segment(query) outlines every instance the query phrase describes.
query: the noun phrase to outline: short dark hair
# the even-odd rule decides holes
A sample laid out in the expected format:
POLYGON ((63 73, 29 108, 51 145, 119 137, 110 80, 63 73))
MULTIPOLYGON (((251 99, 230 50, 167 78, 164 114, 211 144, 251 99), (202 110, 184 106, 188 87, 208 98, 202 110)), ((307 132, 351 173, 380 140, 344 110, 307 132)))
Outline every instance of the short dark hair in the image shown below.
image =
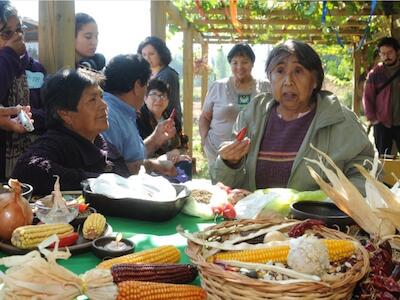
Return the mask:
POLYGON ((82 27, 87 24, 92 23, 96 23, 95 19, 89 15, 85 13, 77 13, 75 16, 75 37, 77 37, 79 31, 81 31, 82 27))
POLYGON ((228 62, 231 63, 232 59, 236 56, 244 56, 248 57, 251 61, 253 64, 255 61, 255 55, 251 47, 246 43, 240 43, 235 45, 234 45, 232 49, 229 52, 227 56, 228 62))
POLYGON ((272 69, 285 58, 291 55, 295 55, 301 65, 311 72, 315 72, 317 83, 317 87, 313 90, 313 96, 321 90, 324 78, 324 73, 321 60, 319 56, 311 46, 303 42, 293 40, 289 40, 276 46, 270 53, 266 62, 265 71, 268 79, 272 79, 270 77, 272 69))
POLYGON ((136 54, 123 54, 113 57, 107 65, 104 72, 106 78, 105 83, 104 89, 108 92, 117 94, 129 92, 134 86, 135 82, 139 80, 139 81, 142 86, 146 85, 150 77, 151 73, 150 66, 148 62, 140 55, 136 54))
POLYGON ((50 127, 54 126, 58 124, 63 124, 63 120, 59 117, 58 112, 60 110, 73 111, 77 111, 77 107, 83 92, 87 87, 99 85, 104 76, 86 69, 62 69, 47 78, 41 90, 41 96, 47 115, 47 125, 50 127))
POLYGON ((152 90, 157 90, 161 92, 162 93, 166 93, 168 97, 169 95, 169 89, 167 84, 163 81, 159 79, 155 78, 153 79, 151 79, 148 83, 147 89, 147 93, 145 94, 149 95, 147 94, 152 90))
POLYGON ((6 28, 8 20, 11 16, 17 16, 18 18, 18 13, 16 9, 11 5, 9 1, 0 1, 0 23, 3 23, 3 26, 0 27, 0 31, 4 30, 4 28, 6 28))
POLYGON ((384 37, 378 42, 377 47, 378 51, 382 46, 387 46, 391 47, 395 50, 398 51, 400 48, 398 41, 395 38, 391 37, 384 37))
POLYGON ((172 60, 171 53, 166 44, 163 40, 155 36, 149 36, 144 39, 139 45, 137 51, 138 54, 142 54, 142 49, 148 45, 149 45, 153 46, 157 52, 160 58, 161 62, 164 66, 168 66, 172 60))

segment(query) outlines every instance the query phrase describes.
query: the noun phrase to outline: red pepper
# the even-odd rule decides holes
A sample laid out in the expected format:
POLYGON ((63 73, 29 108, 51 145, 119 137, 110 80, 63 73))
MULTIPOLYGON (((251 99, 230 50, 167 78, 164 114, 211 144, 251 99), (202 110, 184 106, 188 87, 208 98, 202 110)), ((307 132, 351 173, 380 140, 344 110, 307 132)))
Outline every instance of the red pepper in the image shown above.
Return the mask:
POLYGON ((247 128, 246 127, 242 128, 237 134, 236 137, 236 141, 242 141, 244 138, 247 132, 247 128))
POLYGON ((89 206, 89 204, 81 203, 79 205, 79 213, 83 213, 89 206))
POLYGON ((225 203, 223 206, 223 214, 222 214, 225 219, 235 219, 236 215, 236 212, 233 205, 230 203, 225 203))
POLYGON ((301 222, 301 223, 298 224, 293 226, 289 231, 288 233, 289 237, 298 237, 304 235, 305 231, 315 226, 326 226, 326 225, 323 221, 312 219, 301 222))
POLYGON ((176 116, 176 110, 174 107, 173 109, 169 117, 169 118, 174 120, 176 116))
MULTIPOLYGON (((62 237, 59 237, 59 247, 65 247, 73 245, 76 243, 79 237, 79 233, 77 232, 73 232, 69 234, 62 237)), ((49 245, 50 248, 54 248, 55 244, 56 243, 51 243, 53 244, 49 245)))

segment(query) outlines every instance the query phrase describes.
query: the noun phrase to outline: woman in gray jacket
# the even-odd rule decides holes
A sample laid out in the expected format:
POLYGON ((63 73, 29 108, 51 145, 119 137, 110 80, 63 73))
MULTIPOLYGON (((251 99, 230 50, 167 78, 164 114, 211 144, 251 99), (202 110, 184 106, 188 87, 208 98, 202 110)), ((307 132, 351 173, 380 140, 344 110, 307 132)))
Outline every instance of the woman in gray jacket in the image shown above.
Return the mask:
POLYGON ((232 132, 236 134, 243 128, 248 128, 245 139, 236 139, 223 143, 219 150, 219 155, 212 171, 213 181, 221 181, 225 184, 237 188, 243 188, 251 190, 270 187, 288 187, 300 190, 314 190, 320 188, 307 171, 305 157, 316 159, 317 153, 310 148, 310 144, 327 153, 344 173, 360 191, 364 192, 364 179, 354 167, 355 163, 362 164, 365 159, 373 160, 374 148, 355 114, 339 102, 336 96, 326 91, 321 91, 324 75, 321 61, 317 53, 307 44, 297 41, 287 41, 274 48, 270 54, 266 63, 266 72, 271 85, 272 94, 264 93, 255 98, 246 109, 239 114, 232 132))

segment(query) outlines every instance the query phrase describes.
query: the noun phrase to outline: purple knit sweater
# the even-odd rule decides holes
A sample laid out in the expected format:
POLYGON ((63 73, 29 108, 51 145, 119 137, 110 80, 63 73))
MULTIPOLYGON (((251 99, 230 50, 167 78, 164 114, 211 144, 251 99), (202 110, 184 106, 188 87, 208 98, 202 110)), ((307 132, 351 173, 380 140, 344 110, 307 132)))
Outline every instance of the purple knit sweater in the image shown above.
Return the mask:
MULTIPOLYGON (((26 51, 25 56, 21 59, 14 50, 8 47, 0 48, 0 104, 4 106, 9 106, 8 99, 10 89, 14 79, 22 74, 25 70, 29 70, 33 72, 40 72, 45 74, 45 69, 40 63, 32 59, 26 51)), ((40 88, 30 89, 30 102, 32 114, 34 121, 35 130, 32 134, 42 134, 45 130, 45 111, 42 105, 40 97, 40 88)), ((4 179, 6 134, 6 132, 0 129, 0 179, 4 179)))

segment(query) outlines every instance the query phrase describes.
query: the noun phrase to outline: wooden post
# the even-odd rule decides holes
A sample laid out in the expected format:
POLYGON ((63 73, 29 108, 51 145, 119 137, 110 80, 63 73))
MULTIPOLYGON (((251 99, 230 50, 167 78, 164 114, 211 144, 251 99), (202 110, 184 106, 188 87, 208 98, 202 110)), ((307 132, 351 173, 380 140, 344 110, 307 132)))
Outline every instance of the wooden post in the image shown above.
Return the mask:
POLYGON ((61 68, 66 67, 75 68, 75 10, 74 1, 40 1, 39 3, 39 53, 40 61, 45 67, 48 73, 53 73, 61 68))
MULTIPOLYGON (((361 51, 359 50, 353 52, 353 103, 352 108, 356 115, 359 116, 360 112, 360 106, 361 100, 358 92, 359 86, 358 82, 359 82, 360 73, 361 67, 361 51)), ((354 44, 353 49, 357 48, 354 44)))
MULTIPOLYGON (((201 75, 201 107, 203 107, 203 106, 208 89, 208 70, 204 68, 203 69, 201 75)), ((202 58, 207 58, 207 66, 208 64, 208 44, 207 42, 203 42, 202 44, 201 42, 202 50, 201 52, 202 58)))
POLYGON ((152 0, 151 3, 151 34, 152 36, 156 36, 160 38, 165 41, 166 37, 166 2, 168 1, 152 0))
POLYGON ((189 155, 192 156, 193 146, 193 30, 190 25, 183 31, 183 61, 185 62, 183 66, 183 124, 184 132, 189 138, 189 155))

